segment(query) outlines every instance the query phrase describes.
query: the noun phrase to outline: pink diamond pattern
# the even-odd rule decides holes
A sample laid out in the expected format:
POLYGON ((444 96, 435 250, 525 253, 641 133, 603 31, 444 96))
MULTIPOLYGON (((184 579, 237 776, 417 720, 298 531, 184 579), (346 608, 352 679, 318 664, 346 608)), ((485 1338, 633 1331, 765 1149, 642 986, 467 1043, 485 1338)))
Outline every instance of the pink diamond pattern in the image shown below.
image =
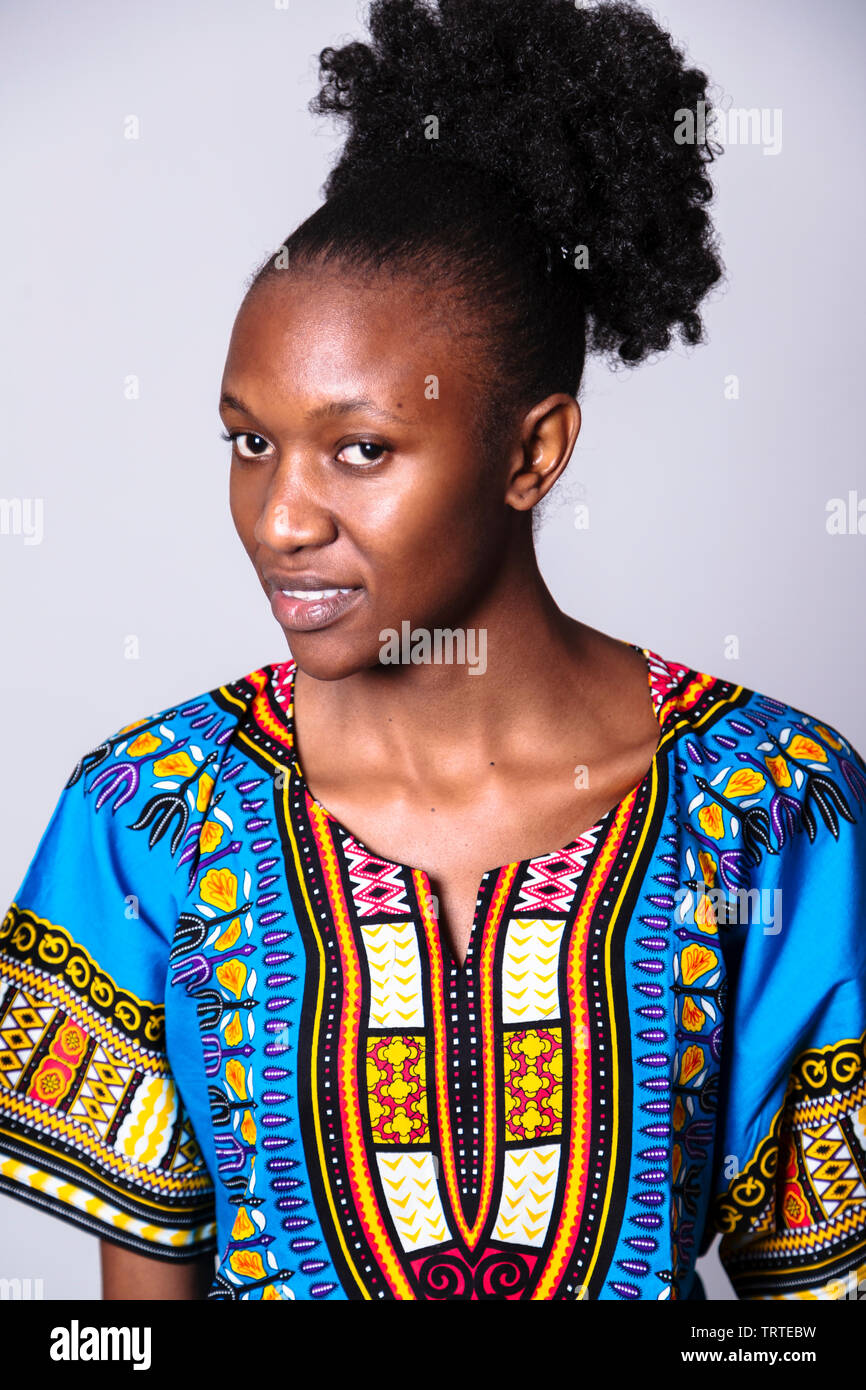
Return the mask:
POLYGON ((401 866, 373 855, 350 834, 342 839, 342 848, 345 856, 351 884, 354 904, 359 917, 370 918, 376 915, 385 917, 410 916, 410 908, 401 866))
POLYGON ((566 913, 570 911, 578 881, 584 871, 587 859, 595 847, 599 835, 595 827, 578 838, 569 848, 543 855, 529 862, 524 872, 519 901, 511 911, 514 916, 534 915, 543 916, 546 911, 566 913))

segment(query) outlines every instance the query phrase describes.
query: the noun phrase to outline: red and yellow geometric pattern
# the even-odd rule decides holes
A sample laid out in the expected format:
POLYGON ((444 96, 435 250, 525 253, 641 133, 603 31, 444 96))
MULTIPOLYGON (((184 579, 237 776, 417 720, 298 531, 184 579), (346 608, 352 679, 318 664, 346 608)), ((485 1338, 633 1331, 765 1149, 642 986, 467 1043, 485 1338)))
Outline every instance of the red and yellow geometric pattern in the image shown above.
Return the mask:
POLYGON ((560 1135, 563 1109, 561 1028, 553 1027, 504 1032, 504 1048, 506 1140, 536 1140, 560 1135))
POLYGON ((367 1037, 367 1092, 371 1126, 375 1144, 404 1145, 429 1142, 425 1065, 425 1040, 423 1035, 396 1035, 383 1036, 371 1035, 367 1037))

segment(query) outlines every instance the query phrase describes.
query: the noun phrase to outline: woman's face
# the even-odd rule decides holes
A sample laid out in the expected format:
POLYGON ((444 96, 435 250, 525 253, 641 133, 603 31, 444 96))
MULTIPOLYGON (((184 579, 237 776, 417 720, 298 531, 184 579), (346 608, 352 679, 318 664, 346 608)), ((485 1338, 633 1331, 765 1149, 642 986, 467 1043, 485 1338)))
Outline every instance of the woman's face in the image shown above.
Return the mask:
POLYGON ((355 280, 334 273, 288 278, 259 283, 241 307, 232 335, 223 378, 221 416, 233 436, 230 495, 233 521, 300 667, 318 679, 336 679, 378 663, 384 628, 470 626, 472 607, 494 580, 524 509, 509 483, 522 456, 520 435, 498 468, 484 468, 471 436, 480 401, 460 348, 434 298, 406 279, 355 280), (350 590, 304 601, 301 591, 350 590))

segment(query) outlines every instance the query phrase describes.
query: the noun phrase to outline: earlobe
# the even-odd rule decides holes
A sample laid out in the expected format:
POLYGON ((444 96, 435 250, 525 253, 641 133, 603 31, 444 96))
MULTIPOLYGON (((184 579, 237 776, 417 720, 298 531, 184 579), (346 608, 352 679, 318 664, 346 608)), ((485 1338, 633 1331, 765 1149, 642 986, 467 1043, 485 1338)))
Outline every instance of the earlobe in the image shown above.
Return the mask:
POLYGON ((541 499, 555 480, 556 473, 550 476, 553 465, 545 463, 543 454, 536 460, 529 460, 513 476, 506 494, 506 502, 516 510, 525 511, 531 510, 541 499))

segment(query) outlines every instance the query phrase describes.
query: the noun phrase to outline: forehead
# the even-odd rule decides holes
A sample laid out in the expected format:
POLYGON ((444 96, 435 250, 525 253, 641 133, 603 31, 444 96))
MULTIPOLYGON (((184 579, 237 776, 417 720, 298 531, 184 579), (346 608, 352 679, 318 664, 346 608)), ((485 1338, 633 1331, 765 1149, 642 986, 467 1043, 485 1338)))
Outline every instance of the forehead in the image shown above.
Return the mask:
POLYGON ((254 381, 261 389, 317 394, 346 387, 359 380, 423 390, 423 380, 430 376, 455 378, 460 372, 455 349, 453 309, 449 314, 445 298, 407 276, 347 274, 328 270, 307 275, 284 273, 255 284, 240 308, 232 333, 222 387, 229 390, 254 381))

